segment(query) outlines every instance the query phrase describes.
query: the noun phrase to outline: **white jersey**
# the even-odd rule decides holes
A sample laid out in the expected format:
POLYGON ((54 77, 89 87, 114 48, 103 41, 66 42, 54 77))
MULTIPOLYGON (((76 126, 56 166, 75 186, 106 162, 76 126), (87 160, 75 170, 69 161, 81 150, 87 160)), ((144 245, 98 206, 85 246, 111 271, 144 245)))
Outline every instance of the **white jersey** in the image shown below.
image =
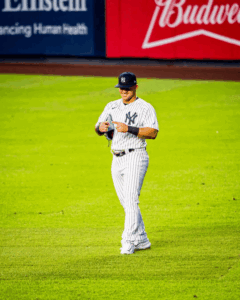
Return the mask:
MULTIPOLYGON (((110 119, 113 121, 124 123, 127 125, 136 127, 140 128, 147 127, 153 128, 159 130, 157 118, 155 110, 152 105, 142 99, 137 97, 135 101, 129 104, 125 105, 122 99, 115 100, 107 104, 103 112, 100 116, 98 120, 97 125, 110 119)), ((114 150, 121 150, 143 148, 147 145, 145 139, 140 138, 130 133, 124 133, 118 132, 115 128, 111 147, 113 151, 114 150)))

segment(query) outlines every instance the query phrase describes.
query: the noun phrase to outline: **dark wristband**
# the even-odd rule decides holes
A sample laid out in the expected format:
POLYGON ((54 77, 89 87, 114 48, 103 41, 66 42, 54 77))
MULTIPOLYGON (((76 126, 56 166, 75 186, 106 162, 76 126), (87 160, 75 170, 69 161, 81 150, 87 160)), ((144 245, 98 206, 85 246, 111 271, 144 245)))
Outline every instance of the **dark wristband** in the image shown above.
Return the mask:
POLYGON ((131 126, 128 126, 128 132, 136 136, 138 136, 139 130, 139 128, 131 126))

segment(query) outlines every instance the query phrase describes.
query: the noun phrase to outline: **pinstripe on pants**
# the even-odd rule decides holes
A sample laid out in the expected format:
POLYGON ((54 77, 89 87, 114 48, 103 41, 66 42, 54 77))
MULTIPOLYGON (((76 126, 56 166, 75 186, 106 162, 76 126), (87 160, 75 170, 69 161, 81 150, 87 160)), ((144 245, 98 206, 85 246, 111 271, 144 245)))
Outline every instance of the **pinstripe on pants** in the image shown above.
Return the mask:
POLYGON ((114 186, 120 202, 124 209, 125 213, 125 219, 124 230, 122 236, 122 244, 129 242, 136 244, 147 239, 147 236, 139 207, 139 198, 141 189, 143 182, 148 166, 149 162, 149 158, 148 154, 145 149, 136 149, 136 150, 125 155, 121 157, 113 156, 112 167, 111 169, 114 186))

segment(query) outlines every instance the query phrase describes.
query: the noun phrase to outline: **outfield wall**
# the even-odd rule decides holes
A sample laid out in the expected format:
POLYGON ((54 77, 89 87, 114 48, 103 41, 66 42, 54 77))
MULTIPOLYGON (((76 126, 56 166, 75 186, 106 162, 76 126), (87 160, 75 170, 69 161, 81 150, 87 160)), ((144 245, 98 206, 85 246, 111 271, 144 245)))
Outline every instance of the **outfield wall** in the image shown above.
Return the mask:
POLYGON ((2 0, 0 3, 0 55, 55 55, 94 56, 105 57, 105 1, 103 0, 8 0, 2 0))
POLYGON ((130 57, 162 59, 193 59, 240 60, 240 0, 234 0, 130 0, 106 0, 107 50, 107 57, 111 58, 130 57))
POLYGON ((109 0, 1 0, 0 5, 0 55, 32 55, 90 57, 168 59, 221 60, 240 60, 240 0, 109 0))
POLYGON ((240 0, 110 0, 1 0, 0 5, 0 73, 77 75, 90 76, 116 76, 125 71, 132 71, 139 77, 222 80, 240 81, 240 0), (226 61, 233 64, 224 65, 226 61), (177 65, 182 60, 183 64, 177 65))

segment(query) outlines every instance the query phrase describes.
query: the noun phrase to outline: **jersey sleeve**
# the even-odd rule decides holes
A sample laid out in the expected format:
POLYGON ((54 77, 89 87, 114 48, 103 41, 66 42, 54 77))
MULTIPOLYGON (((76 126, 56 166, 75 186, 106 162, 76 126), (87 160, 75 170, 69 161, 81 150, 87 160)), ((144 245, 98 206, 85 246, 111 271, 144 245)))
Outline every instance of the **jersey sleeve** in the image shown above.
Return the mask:
POLYGON ((107 121, 109 114, 110 103, 108 103, 105 107, 101 115, 99 116, 98 121, 96 124, 96 126, 100 124, 99 123, 107 121))
POLYGON ((148 108, 145 115, 144 122, 144 127, 148 127, 153 128, 157 130, 159 130, 159 128, 156 112, 152 105, 149 104, 148 108))

